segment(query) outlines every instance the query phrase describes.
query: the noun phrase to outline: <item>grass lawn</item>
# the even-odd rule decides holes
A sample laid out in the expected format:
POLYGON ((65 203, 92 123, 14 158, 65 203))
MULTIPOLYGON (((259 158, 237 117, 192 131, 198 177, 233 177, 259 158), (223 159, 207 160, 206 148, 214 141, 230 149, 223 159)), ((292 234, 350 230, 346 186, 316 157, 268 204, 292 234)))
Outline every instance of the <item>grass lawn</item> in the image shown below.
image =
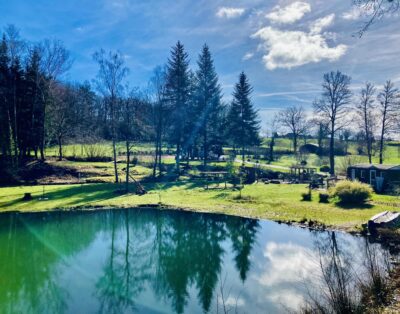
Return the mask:
POLYGON ((386 210, 393 210, 392 203, 400 204, 400 199, 394 196, 374 195, 371 203, 360 208, 343 208, 334 203, 324 204, 318 203, 318 192, 313 192, 313 202, 301 202, 301 193, 306 191, 306 185, 268 185, 260 183, 246 186, 242 191, 242 199, 238 199, 239 191, 216 189, 205 190, 201 182, 180 181, 172 183, 146 184, 145 188, 150 192, 144 196, 132 195, 119 195, 114 192, 118 186, 110 183, 77 185, 51 185, 45 186, 45 200, 40 200, 43 192, 43 186, 27 186, 0 188, 0 212, 11 211, 27 212, 32 211, 47 211, 57 209, 67 209, 87 207, 133 207, 159 203, 160 196, 162 204, 168 207, 185 209, 204 212, 219 213, 258 218, 287 221, 298 221, 311 220, 331 226, 350 230, 354 230, 376 213, 386 210), (25 192, 33 193, 33 200, 23 202, 22 198, 25 192))

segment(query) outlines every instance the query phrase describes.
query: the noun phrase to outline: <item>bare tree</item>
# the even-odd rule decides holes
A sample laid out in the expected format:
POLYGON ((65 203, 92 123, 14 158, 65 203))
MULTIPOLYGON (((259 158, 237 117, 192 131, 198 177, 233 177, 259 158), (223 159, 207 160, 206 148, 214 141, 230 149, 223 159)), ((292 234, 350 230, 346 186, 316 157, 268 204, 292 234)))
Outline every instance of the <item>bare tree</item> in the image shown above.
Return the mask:
POLYGON ((54 82, 61 76, 71 68, 73 61, 68 50, 65 47, 62 41, 58 40, 51 40, 45 39, 39 46, 41 53, 41 69, 43 73, 45 73, 46 77, 51 79, 52 82, 54 82))
POLYGON ((293 142, 293 149, 294 153, 297 153, 298 140, 300 136, 304 135, 308 128, 308 124, 305 112, 302 106, 292 106, 284 110, 279 113, 278 120, 284 127, 290 130, 293 142))
POLYGON ((276 142, 276 138, 278 134, 279 124, 279 115, 277 114, 275 114, 273 118, 269 124, 267 125, 268 129, 268 132, 270 136, 270 139, 268 144, 269 148, 269 162, 275 161, 274 160, 274 149, 276 142))
POLYGON ((63 145, 66 136, 70 135, 72 131, 72 108, 74 101, 73 91, 71 87, 63 85, 58 83, 53 85, 51 101, 49 103, 48 113, 49 119, 49 134, 56 139, 59 149, 59 160, 61 161, 63 157, 63 145))
POLYGON ((356 105, 356 113, 360 122, 360 126, 363 131, 365 139, 365 143, 367 150, 368 159, 370 164, 372 163, 372 146, 375 124, 374 107, 375 99, 374 97, 376 90, 373 84, 367 82, 361 92, 359 100, 356 105))
POLYGON ((10 57, 10 62, 13 63, 18 56, 20 56, 26 47, 26 42, 22 39, 20 35, 20 31, 16 26, 12 24, 8 24, 5 28, 5 32, 7 41, 9 57, 10 57))
POLYGON ((118 103, 118 96, 122 89, 122 84, 128 73, 128 69, 125 65, 124 58, 120 52, 111 52, 107 53, 102 49, 93 55, 94 60, 98 63, 99 69, 96 82, 98 89, 109 101, 110 108, 111 130, 113 153, 115 180, 117 184, 119 181, 117 164, 116 141, 116 107, 118 103))
POLYGON ((40 76, 40 80, 36 80, 37 87, 40 91, 40 96, 42 99, 43 106, 42 111, 43 126, 41 129, 42 133, 40 141, 40 148, 41 159, 44 160, 44 154, 46 127, 45 128, 46 114, 47 109, 46 105, 51 98, 55 98, 53 94, 54 90, 53 89, 57 84, 59 77, 69 70, 72 65, 73 61, 70 57, 70 54, 61 41, 57 40, 50 41, 46 39, 35 48, 38 52, 40 56, 40 68, 43 75, 40 76))
POLYGON ((163 137, 165 129, 165 124, 167 116, 166 88, 166 69, 159 66, 154 69, 153 76, 150 81, 151 88, 153 96, 152 104, 152 109, 153 125, 155 133, 155 159, 153 167, 153 177, 155 177, 158 168, 159 173, 161 173, 162 161, 162 147, 163 137))
POLYGON ((352 94, 349 87, 351 81, 350 77, 338 71, 334 71, 324 74, 322 87, 323 89, 322 97, 313 104, 315 112, 329 125, 330 143, 329 148, 330 170, 331 175, 335 175, 335 136, 338 130, 343 129, 346 114, 348 113, 349 105, 352 94))
POLYGON ((383 162, 383 158, 384 142, 387 136, 395 129, 396 125, 397 116, 397 112, 399 108, 399 102, 400 96, 399 91, 389 79, 385 84, 382 91, 378 95, 378 102, 380 125, 380 131, 379 154, 379 163, 382 164, 383 162))
POLYGON ((358 32, 358 37, 362 37, 363 35, 370 27, 376 21, 380 19, 385 15, 389 13, 393 13, 399 10, 400 6, 400 0, 353 0, 354 5, 360 9, 366 16, 367 20, 362 27, 358 32))

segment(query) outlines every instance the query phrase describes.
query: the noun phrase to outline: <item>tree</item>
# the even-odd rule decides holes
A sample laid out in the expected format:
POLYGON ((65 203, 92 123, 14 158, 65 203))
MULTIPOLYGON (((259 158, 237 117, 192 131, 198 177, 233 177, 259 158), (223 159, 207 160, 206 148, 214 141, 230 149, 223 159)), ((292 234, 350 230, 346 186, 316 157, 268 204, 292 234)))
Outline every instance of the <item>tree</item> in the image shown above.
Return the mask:
POLYGON ((203 152, 203 164, 206 168, 210 147, 212 143, 221 142, 217 139, 222 135, 220 134, 221 114, 222 109, 221 102, 221 90, 209 48, 205 43, 197 63, 198 67, 195 78, 195 101, 197 122, 196 129, 200 130, 203 152))
POLYGON ((369 29, 371 25, 375 23, 376 20, 381 19, 384 15, 388 14, 393 13, 399 10, 400 6, 400 0, 353 0, 354 5, 360 9, 367 16, 367 20, 362 27, 358 32, 359 38, 369 29))
POLYGON ((352 94, 349 86, 351 81, 350 77, 338 71, 332 72, 334 71, 324 74, 322 87, 323 91, 321 98, 313 103, 315 113, 319 114, 322 119, 328 124, 330 137, 329 149, 330 169, 330 174, 335 175, 335 136, 338 130, 340 130, 344 125, 345 117, 348 112, 352 94))
POLYGON ((399 91, 389 79, 384 85, 383 89, 378 95, 378 105, 380 124, 380 130, 379 153, 379 163, 382 164, 383 160, 384 142, 387 136, 395 129, 396 125, 400 96, 399 91))
POLYGON ((176 168, 178 175, 180 172, 180 163, 181 155, 184 149, 185 128, 187 121, 187 115, 190 98, 190 80, 188 55, 185 51, 183 45, 178 41, 171 51, 171 56, 167 63, 166 94, 167 100, 171 108, 170 139, 176 146, 176 168))
POLYGON ((108 54, 102 49, 93 55, 94 60, 98 63, 99 69, 96 82, 99 90, 109 101, 110 110, 111 130, 113 153, 115 182, 119 183, 117 163, 116 142, 116 119, 118 100, 118 96, 121 92, 123 82, 128 73, 128 69, 125 65, 124 58, 120 52, 114 52, 110 51, 108 54))
POLYGON ((57 143, 59 150, 59 160, 61 161, 63 157, 63 144, 65 140, 66 136, 71 135, 72 129, 73 120, 72 109, 75 100, 73 94, 74 92, 71 86, 66 86, 59 84, 53 86, 52 98, 48 108, 49 114, 49 130, 50 134, 54 137, 57 143))
POLYGON ((233 100, 228 114, 227 121, 228 125, 227 129, 227 133, 234 145, 241 148, 242 159, 243 165, 245 158, 245 148, 250 145, 259 145, 260 141, 259 134, 259 123, 257 111, 254 110, 251 100, 252 89, 244 72, 239 75, 239 81, 235 86, 233 94, 233 100))
POLYGON ((0 44, 0 138, 1 152, 4 160, 11 155, 11 144, 10 137, 11 139, 10 128, 11 128, 9 118, 9 87, 10 77, 8 49, 7 40, 4 34, 2 40, 0 44))
POLYGON ((269 127, 270 139, 268 144, 269 148, 269 162, 275 161, 274 160, 274 150, 276 137, 278 136, 279 116, 278 114, 275 114, 274 117, 270 123, 269 127))
POLYGON ((292 106, 288 108, 281 111, 278 118, 280 123, 285 127, 290 130, 293 142, 293 149, 294 153, 297 153, 298 139, 300 136, 304 135, 308 128, 308 124, 305 112, 302 106, 292 106))
POLYGON ((367 82, 361 92, 360 96, 359 101, 356 105, 356 113, 359 119, 361 128, 363 130, 369 163, 372 164, 372 145, 374 133, 375 124, 375 119, 373 109, 374 109, 375 101, 374 97, 376 90, 373 84, 367 82))
POLYGON ((161 175, 162 165, 162 149, 163 137, 165 132, 166 124, 168 117, 168 109, 166 99, 166 69, 159 66, 154 69, 153 75, 150 81, 151 88, 153 97, 152 104, 152 117, 154 132, 155 142, 155 159, 153 167, 153 177, 157 176, 156 175, 157 169, 158 166, 158 171, 161 175))

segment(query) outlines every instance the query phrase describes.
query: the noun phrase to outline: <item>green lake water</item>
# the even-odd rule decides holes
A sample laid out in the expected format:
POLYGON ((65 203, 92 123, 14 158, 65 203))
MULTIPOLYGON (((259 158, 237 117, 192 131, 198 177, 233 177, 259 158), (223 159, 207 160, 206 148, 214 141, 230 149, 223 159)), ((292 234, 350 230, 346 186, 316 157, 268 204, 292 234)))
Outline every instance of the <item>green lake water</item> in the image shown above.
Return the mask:
MULTIPOLYGON (((320 263, 321 257, 329 261, 332 246, 356 271, 362 268, 367 240, 363 238, 341 233, 311 231, 278 223, 233 217, 183 212, 132 209, 108 211, 24 214, 0 214, 0 313, 205 313, 224 313, 224 308, 232 313, 280 313, 298 309, 310 292, 318 294, 321 289, 320 263)), ((373 245, 382 253, 380 246, 373 245)))

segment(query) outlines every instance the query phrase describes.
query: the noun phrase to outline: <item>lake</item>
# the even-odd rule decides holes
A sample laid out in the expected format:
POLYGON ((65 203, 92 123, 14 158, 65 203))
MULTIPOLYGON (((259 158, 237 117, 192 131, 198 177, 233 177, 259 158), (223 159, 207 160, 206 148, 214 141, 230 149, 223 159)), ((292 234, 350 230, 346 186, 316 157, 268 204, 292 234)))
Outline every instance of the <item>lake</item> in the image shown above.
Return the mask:
MULTIPOLYGON (((339 253, 344 264, 356 272, 362 270, 367 239, 343 233, 314 231, 272 222, 226 216, 174 211, 162 211, 146 209, 82 212, 62 212, 27 214, 8 213, 0 215, 0 313, 205 313, 222 313, 226 311, 242 313, 279 313, 297 309, 309 294, 320 293, 322 284, 320 260, 330 260, 332 252, 339 253)), ((383 250, 377 245, 373 245, 379 250, 383 250)))

